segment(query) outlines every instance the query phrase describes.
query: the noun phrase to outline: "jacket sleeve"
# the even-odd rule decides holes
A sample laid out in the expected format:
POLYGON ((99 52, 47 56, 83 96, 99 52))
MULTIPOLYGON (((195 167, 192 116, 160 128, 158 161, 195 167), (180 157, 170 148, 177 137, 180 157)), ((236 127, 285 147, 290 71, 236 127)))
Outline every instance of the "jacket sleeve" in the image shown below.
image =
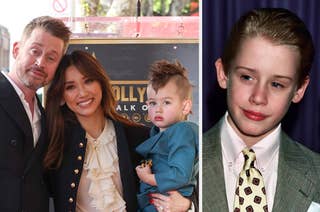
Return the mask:
POLYGON ((193 130, 190 126, 185 124, 177 128, 176 128, 174 132, 170 133, 168 143, 169 154, 168 155, 168 162, 169 170, 162 171, 155 174, 157 185, 160 192, 163 192, 180 188, 184 186, 190 185, 193 175, 195 171, 198 157, 198 133, 193 130))

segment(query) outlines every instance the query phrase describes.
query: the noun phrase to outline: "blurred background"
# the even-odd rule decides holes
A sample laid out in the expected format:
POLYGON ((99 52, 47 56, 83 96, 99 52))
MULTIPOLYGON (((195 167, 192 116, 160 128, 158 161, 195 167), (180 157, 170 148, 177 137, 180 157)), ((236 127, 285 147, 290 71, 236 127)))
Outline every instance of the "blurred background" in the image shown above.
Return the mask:
POLYGON ((30 0, 26 1, 14 0, 10 0, 1 5, 0 10, 0 45, 1 49, 0 58, 0 68, 9 68, 9 59, 8 54, 12 42, 17 41, 22 32, 23 28, 29 21, 38 16, 46 15, 63 18, 74 33, 89 32, 103 33, 108 32, 111 34, 117 32, 117 28, 106 23, 121 21, 120 17, 128 17, 121 20, 127 22, 131 21, 130 17, 149 17, 155 16, 159 18, 170 17, 172 21, 174 17, 187 18, 191 16, 199 16, 199 0, 181 0, 177 1, 171 0, 99 0, 30 0), (118 19, 108 19, 105 17, 118 17, 118 19))
MULTIPOLYGON (((25 1, 11 0, 0 6, 0 68, 9 71, 12 60, 10 50, 14 41, 19 41, 23 29, 27 23, 37 16, 47 15, 59 18, 72 30, 72 35, 68 51, 79 49, 93 54, 101 63, 112 81, 114 94, 118 102, 117 111, 125 117, 139 123, 152 125, 147 116, 147 108, 145 104, 146 96, 147 76, 150 65, 155 61, 165 59, 171 62, 178 60, 188 69, 190 79, 195 88, 193 94, 193 114, 189 116, 189 120, 199 124, 199 93, 199 0, 193 0, 65 0, 31 0, 25 1)), ((39 89, 37 93, 44 102, 45 98, 45 89, 39 89)))

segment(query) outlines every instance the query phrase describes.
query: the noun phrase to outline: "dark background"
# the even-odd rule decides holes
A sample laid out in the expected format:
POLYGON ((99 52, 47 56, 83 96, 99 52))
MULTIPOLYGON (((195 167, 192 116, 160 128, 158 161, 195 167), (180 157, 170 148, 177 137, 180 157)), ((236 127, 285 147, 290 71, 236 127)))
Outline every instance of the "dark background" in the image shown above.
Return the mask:
MULTIPOLYGON (((199 56, 198 40, 172 40, 149 40, 145 39, 133 40, 117 40, 107 39, 101 40, 97 39, 77 40, 76 39, 71 41, 68 50, 70 52, 76 49, 83 50, 95 55, 95 56, 103 66, 112 81, 133 81, 133 86, 135 81, 147 80, 150 65, 157 60, 165 59, 173 63, 176 59, 180 61, 183 66, 187 68, 190 81, 194 85, 193 94, 193 114, 189 115, 189 120, 196 123, 199 123, 199 104, 198 100, 199 86, 199 56)), ((136 104, 136 109, 141 108, 141 104, 136 102, 124 102, 118 101, 119 105, 123 106, 126 104, 129 109, 130 104, 136 104)), ((126 114, 130 117, 132 117, 134 113, 138 112, 144 117, 147 112, 145 111, 127 111, 126 114)), ((143 120, 138 122, 151 126, 150 122, 144 122, 143 120)), ((124 111, 117 111, 122 114, 124 111)))
POLYGON ((320 1, 316 0, 203 0, 202 9, 202 42, 203 94, 202 98, 203 106, 203 133, 214 125, 224 114, 227 108, 225 92, 219 86, 216 80, 214 62, 221 55, 224 44, 234 22, 245 12, 254 8, 269 7, 281 7, 286 8, 296 13, 306 24, 313 37, 316 52, 315 59, 311 72, 311 81, 303 99, 299 104, 292 104, 282 123, 282 128, 294 139, 315 151, 320 152, 320 127, 319 123, 320 115, 320 60, 319 56, 320 46, 320 1))

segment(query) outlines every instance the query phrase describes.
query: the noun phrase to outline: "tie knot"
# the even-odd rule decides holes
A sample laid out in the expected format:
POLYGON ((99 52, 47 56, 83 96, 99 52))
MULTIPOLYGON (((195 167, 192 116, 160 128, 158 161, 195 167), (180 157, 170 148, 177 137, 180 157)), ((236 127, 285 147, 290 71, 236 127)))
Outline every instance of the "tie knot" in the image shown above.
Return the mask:
POLYGON ((242 150, 242 152, 244 156, 244 168, 242 169, 247 170, 250 168, 253 168, 254 166, 254 161, 256 160, 256 156, 254 151, 252 149, 246 148, 242 150))

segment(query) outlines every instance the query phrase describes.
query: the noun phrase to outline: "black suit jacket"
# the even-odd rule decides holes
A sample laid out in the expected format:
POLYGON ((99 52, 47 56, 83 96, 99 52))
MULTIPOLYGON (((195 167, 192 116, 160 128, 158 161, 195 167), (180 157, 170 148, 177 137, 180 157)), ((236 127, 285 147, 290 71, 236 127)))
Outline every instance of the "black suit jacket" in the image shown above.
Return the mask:
POLYGON ((36 147, 34 147, 32 129, 28 118, 24 108, 17 94, 12 86, 2 73, 0 73, 0 160, 0 212, 15 212, 19 211, 30 212, 44 212, 48 211, 48 193, 43 178, 43 173, 42 162, 47 146, 45 136, 45 128, 44 111, 38 99, 37 99, 39 107, 41 110, 41 133, 36 147))
MULTIPOLYGON (((85 138, 85 132, 79 123, 72 125, 68 125, 66 128, 64 154, 62 163, 59 169, 57 170, 50 171, 49 176, 50 186, 54 202, 55 211, 58 212, 75 211, 76 206, 77 192, 82 170, 87 142, 85 138), (71 186, 71 184, 76 186, 71 186)), ((116 133, 120 172, 123 189, 123 197, 126 203, 126 210, 129 212, 136 212, 138 208, 137 203, 136 195, 138 188, 139 181, 135 171, 135 168, 142 158, 135 151, 135 147, 140 143, 147 139, 149 135, 149 129, 142 126, 130 126, 113 121, 116 133)))

